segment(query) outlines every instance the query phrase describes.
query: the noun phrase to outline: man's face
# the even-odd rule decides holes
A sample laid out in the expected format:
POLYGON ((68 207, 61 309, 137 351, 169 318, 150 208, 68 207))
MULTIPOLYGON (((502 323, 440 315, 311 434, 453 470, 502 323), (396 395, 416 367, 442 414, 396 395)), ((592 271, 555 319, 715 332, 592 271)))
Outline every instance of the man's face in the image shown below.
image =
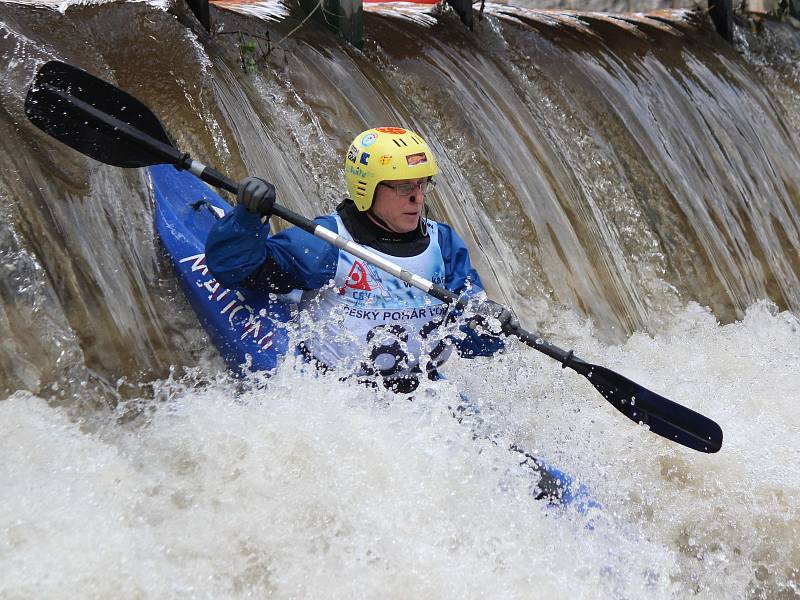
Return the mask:
POLYGON ((418 225, 425 198, 422 188, 426 182, 428 178, 406 179, 381 182, 376 188, 372 206, 372 211, 393 231, 397 233, 407 233, 413 231, 418 225))

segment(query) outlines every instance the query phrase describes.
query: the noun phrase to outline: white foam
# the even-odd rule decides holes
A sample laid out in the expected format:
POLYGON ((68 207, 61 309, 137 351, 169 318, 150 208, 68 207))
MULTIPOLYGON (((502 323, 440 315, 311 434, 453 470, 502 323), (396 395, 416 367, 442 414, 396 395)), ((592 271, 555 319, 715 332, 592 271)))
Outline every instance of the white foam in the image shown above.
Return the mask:
POLYGON ((281 0, 263 0, 244 3, 236 0, 231 1, 219 0, 213 0, 214 5, 231 11, 250 16, 266 21, 280 21, 286 18, 289 14, 289 10, 285 3, 281 0))
POLYGON ((704 456, 663 440, 619 415, 585 380, 536 353, 516 346, 503 358, 455 361, 449 370, 450 381, 424 387, 412 401, 331 380, 301 375, 288 364, 265 386, 240 393, 230 381, 176 391, 168 401, 146 403, 145 416, 125 426, 103 417, 84 428, 42 400, 20 392, 0 404, 0 597, 406 597, 573 598, 577 597, 728 598, 754 593, 777 595, 795 585, 800 521, 798 458, 800 364, 798 319, 759 303, 738 323, 720 327, 709 312, 691 304, 656 336, 635 335, 622 346, 608 347, 596 340, 587 324, 565 314, 551 340, 720 421, 727 436, 720 454, 704 456), (559 464, 588 484, 606 508, 589 531, 581 515, 550 511, 529 496, 530 476, 505 445, 514 440, 559 464), (468 392, 484 420, 479 438, 450 415, 462 389, 468 392))

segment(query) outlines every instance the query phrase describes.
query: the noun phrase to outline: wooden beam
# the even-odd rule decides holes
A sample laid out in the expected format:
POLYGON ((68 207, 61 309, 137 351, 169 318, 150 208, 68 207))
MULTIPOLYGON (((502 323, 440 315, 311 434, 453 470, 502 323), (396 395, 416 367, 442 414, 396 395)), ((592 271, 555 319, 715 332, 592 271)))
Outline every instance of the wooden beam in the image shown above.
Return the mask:
POLYGON ((733 40, 733 11, 732 0, 708 0, 709 13, 716 29, 719 34, 731 44, 733 40))
POLYGON ((333 32, 337 33, 348 42, 360 49, 363 45, 363 11, 362 0, 300 0, 300 4, 307 13, 313 13, 313 18, 333 32))

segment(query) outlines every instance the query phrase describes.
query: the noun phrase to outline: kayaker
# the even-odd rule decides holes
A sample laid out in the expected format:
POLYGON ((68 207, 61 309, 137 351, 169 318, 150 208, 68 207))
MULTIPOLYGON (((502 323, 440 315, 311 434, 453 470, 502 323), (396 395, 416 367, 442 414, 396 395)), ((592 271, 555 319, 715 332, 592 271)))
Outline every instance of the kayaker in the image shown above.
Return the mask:
MULTIPOLYGON (((268 219, 277 195, 273 186, 261 178, 249 177, 239 183, 237 206, 213 226, 206 243, 206 265, 219 283, 229 288, 243 288, 277 295, 303 289, 299 308, 324 330, 312 332, 299 346, 303 355, 320 369, 334 371, 405 394, 417 388, 421 376, 438 379, 437 368, 446 360, 454 346, 463 357, 489 356, 505 348, 497 333, 503 325, 516 319, 511 311, 483 297, 460 327, 442 302, 361 260, 294 226, 270 237, 268 219)), ((384 256, 404 268, 461 295, 478 296, 484 290, 479 275, 472 266, 466 245, 450 226, 425 217, 425 198, 434 188, 438 169, 431 149, 420 136, 404 128, 382 127, 361 132, 349 146, 344 166, 349 198, 340 203, 333 214, 317 217, 315 222, 384 256)), ((538 474, 533 496, 557 505, 571 498, 567 478, 515 445, 509 449, 520 456, 519 461, 538 474)), ((453 408, 455 418, 481 419, 471 413, 477 409, 467 402, 453 408)))
MULTIPOLYGON (((280 294, 302 289, 300 309, 309 312, 312 322, 323 324, 324 330, 312 333, 298 347, 304 356, 320 368, 380 381, 388 388, 400 392, 414 391, 422 373, 433 379, 454 346, 464 358, 492 355, 505 347, 496 331, 515 316, 502 306, 485 299, 477 305, 476 315, 456 329, 450 324, 445 337, 442 323, 452 323, 446 304, 294 226, 270 237, 268 218, 277 197, 274 186, 261 178, 248 177, 239 184, 238 206, 215 224, 206 243, 206 262, 212 274, 222 286, 280 294)), ((333 214, 317 217, 315 222, 384 256, 402 267, 459 294, 474 296, 484 290, 479 275, 472 266, 466 245, 450 226, 426 218, 425 198, 436 187, 437 163, 427 143, 416 133, 399 127, 381 127, 361 132, 350 145, 343 166, 349 197, 339 204, 333 214)))

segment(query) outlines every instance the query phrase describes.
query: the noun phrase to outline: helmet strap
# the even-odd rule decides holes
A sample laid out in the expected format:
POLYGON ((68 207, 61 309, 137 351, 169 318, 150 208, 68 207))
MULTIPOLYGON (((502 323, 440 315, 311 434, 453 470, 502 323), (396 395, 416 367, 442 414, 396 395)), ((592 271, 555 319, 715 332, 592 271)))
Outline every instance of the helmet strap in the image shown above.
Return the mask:
POLYGON ((426 237, 428 234, 428 228, 427 221, 428 209, 427 205, 423 205, 423 212, 424 214, 420 216, 419 221, 419 230, 422 237, 426 237))

